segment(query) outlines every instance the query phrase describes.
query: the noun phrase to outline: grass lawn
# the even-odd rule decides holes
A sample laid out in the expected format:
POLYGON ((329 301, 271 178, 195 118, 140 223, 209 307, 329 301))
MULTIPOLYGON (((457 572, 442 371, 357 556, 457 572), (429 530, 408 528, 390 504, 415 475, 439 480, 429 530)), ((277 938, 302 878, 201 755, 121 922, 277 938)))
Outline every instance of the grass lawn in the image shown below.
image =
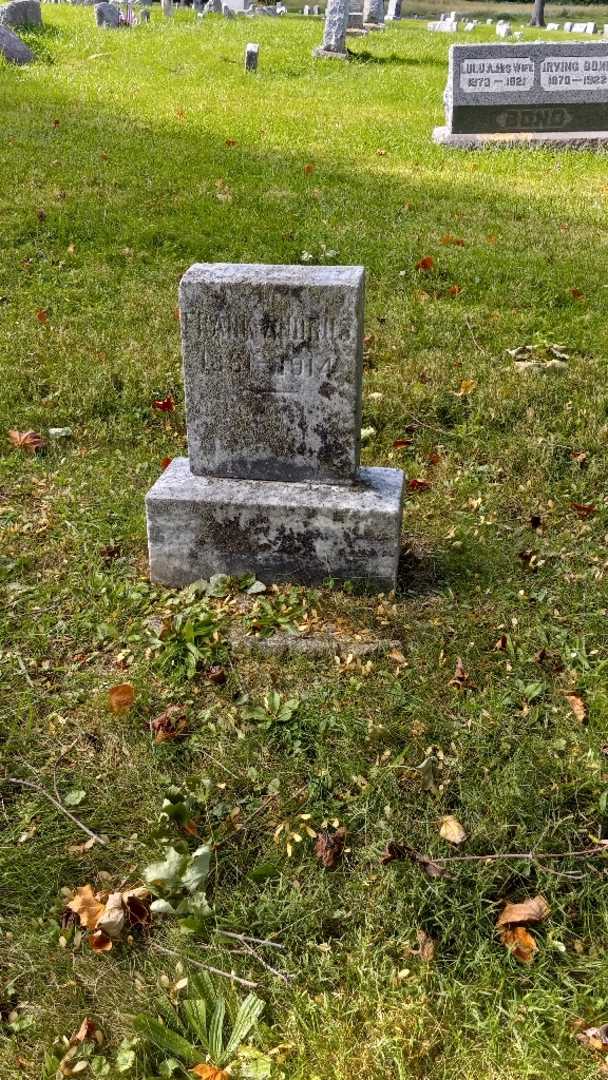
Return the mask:
MULTIPOLYGON (((433 146, 430 131, 441 120, 449 40, 410 20, 352 43, 351 64, 312 62, 322 23, 314 19, 195 20, 189 12, 125 33, 97 31, 90 8, 46 5, 44 33, 30 35, 40 60, 29 68, 0 68, 0 315, 3 388, 0 403, 2 774, 0 814, 0 1074, 3 1079, 53 1077, 63 1050, 53 1044, 91 1017, 106 1041, 81 1075, 167 1077, 171 1068, 142 1041, 120 1073, 115 1053, 141 1010, 157 1015, 195 959, 255 982, 267 1006, 254 1045, 272 1055, 274 1078, 530 1080, 597 1077, 604 1057, 576 1041, 579 1028, 608 1021, 608 893, 603 859, 456 861, 447 877, 430 878, 409 858, 382 865, 381 854, 392 839, 430 857, 575 850, 592 845, 606 828, 608 425, 606 294, 608 180, 602 156, 509 150, 464 155, 433 146), (178 278, 193 261, 299 262, 303 254, 368 268, 364 415, 366 464, 402 466, 417 481, 405 507, 401 582, 395 598, 296 589, 205 601, 148 585, 143 499, 166 457, 186 450, 176 299, 178 278), (155 920, 152 934, 99 954, 59 921, 66 896, 81 885, 105 891, 141 882, 143 868, 163 853, 158 816, 170 785, 182 787, 197 838, 167 825, 173 844, 214 846, 207 895, 213 910, 203 930, 185 936, 174 917, 155 920), (270 632, 284 619, 301 634, 319 625, 399 642, 397 654, 367 661, 253 656, 225 647, 229 629, 270 632), (502 905, 538 895, 550 904, 532 964, 517 963, 494 931, 502 905), (185 671, 186 638, 175 628, 157 649, 154 626, 186 608, 200 633, 207 608, 216 634, 208 653, 228 674, 224 684, 185 671), (346 852, 333 872, 322 868, 308 834, 329 820, 347 828, 346 852), (171 703, 184 709, 189 736, 156 744, 149 723, 171 703), (10 445, 8 430, 72 429, 34 457, 10 445), (87 836, 38 792, 5 781, 27 779, 72 804, 72 813, 109 843, 83 848, 87 836), (251 954, 214 932, 216 927, 282 943, 251 954), (126 681, 136 688, 133 708, 119 714, 108 708, 108 689, 126 681), (469 837, 458 850, 439 835, 439 819, 452 814, 469 837), (242 52, 249 39, 261 42, 259 73, 245 76, 242 52), (281 718, 260 706, 271 690, 296 704, 281 718), (531 344, 536 365, 525 367, 506 351, 531 344), (472 688, 451 684, 460 657, 472 688), (151 407, 169 394, 177 401, 173 414, 151 407), (547 365, 554 344, 567 358, 547 365), (259 959, 294 977, 286 983, 259 959), (288 832, 304 837, 287 851, 288 832)), ((494 40, 485 27, 466 40, 494 40)))

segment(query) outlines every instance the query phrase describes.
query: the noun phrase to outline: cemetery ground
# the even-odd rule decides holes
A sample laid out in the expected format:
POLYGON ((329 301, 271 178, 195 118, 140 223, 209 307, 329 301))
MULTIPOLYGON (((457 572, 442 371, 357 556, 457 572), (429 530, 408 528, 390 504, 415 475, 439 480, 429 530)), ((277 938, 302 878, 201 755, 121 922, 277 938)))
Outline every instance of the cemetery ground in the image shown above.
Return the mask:
MULTIPOLYGON (((150 1043, 132 1044, 135 1013, 160 1014, 163 996, 182 999, 193 959, 255 982, 266 1009, 251 1041, 285 1078, 592 1078, 605 1071, 601 1042, 577 1037, 608 1019, 608 900, 603 856, 543 858, 598 845, 606 826, 606 582, 608 394, 606 390, 606 165, 601 155, 513 151, 458 155, 432 145, 431 130, 441 120, 448 42, 410 21, 351 43, 352 64, 314 63, 310 54, 323 32, 320 19, 174 20, 120 33, 95 31, 91 8, 44 7, 45 31, 29 35, 40 60, 26 69, 0 69, 2 204, 0 305, 3 359, 1 490, 2 550, 1 1069, 2 1078, 54 1076, 68 1040, 88 1016, 104 1034, 82 1075, 169 1076, 150 1043), (395 598, 333 588, 181 593, 148 585, 143 499, 166 458, 186 452, 176 297, 180 274, 195 260, 364 264, 368 271, 364 405, 364 463, 404 467, 409 478, 400 581, 395 598), (168 841, 190 850, 209 842, 208 915, 192 935, 170 914, 99 953, 74 925, 60 926, 64 901, 87 884, 100 893, 141 885, 145 866, 162 858, 168 841), (285 626, 297 642, 330 626, 344 644, 341 656, 254 655, 228 639, 261 642, 285 626), (550 914, 520 937, 520 961, 495 930, 504 904, 544 896, 550 914), (347 829, 343 852, 325 867, 310 833, 347 829), (36 454, 9 443, 8 430, 40 432, 48 443, 36 454), (261 42, 259 73, 243 73, 243 47, 249 39, 261 42), (350 655, 359 641, 392 641, 385 654, 350 655), (459 846, 445 838, 445 816, 457 819, 467 836, 459 846), (220 936, 218 929, 278 943, 281 950, 220 936), (123 709, 107 693, 120 683, 134 688, 123 709), (163 801, 172 787, 176 821, 160 821, 163 801), (102 839, 95 843, 50 797, 102 839), (201 650, 196 672, 188 668, 192 640, 201 650)), ((215 985, 236 1001, 247 989, 217 976, 215 985)), ((493 40, 485 27, 470 40, 493 40)))

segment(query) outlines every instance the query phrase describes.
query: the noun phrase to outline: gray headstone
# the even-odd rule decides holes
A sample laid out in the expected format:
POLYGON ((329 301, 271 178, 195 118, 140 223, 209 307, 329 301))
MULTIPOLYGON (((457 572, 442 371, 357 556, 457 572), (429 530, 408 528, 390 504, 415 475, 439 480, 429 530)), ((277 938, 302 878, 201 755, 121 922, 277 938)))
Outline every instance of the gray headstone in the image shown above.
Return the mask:
POLYGON ((389 0, 386 18, 390 21, 395 20, 399 20, 401 17, 401 12, 402 0, 389 0))
POLYGON ((364 26, 368 24, 373 25, 382 25, 384 22, 384 0, 364 0, 363 5, 363 22, 364 26))
POLYGON ((245 71, 256 71, 259 57, 259 44, 253 43, 247 43, 245 50, 245 71))
POLYGON ((94 10, 95 14, 96 26, 104 28, 118 28, 120 24, 120 10, 116 5, 106 0, 102 0, 103 2, 95 4, 94 10))
POLYGON ((0 25, 0 55, 4 57, 7 61, 20 65, 33 61, 33 54, 30 48, 12 31, 6 27, 0 25))
POLYGON ((363 29, 363 11, 349 11, 347 29, 363 29))
POLYGON ((346 32, 349 19, 349 0, 328 0, 326 9, 323 41, 321 46, 313 50, 313 57, 318 58, 341 59, 347 59, 348 55, 346 49, 346 32))
POLYGON ((193 265, 179 286, 190 462, 194 474, 269 480, 350 482, 358 468, 361 387, 364 274, 363 268, 211 264, 193 265))
POLYGON ((570 134, 577 145, 584 133, 592 133, 594 140, 608 140, 608 42, 523 42, 517 45, 456 45, 451 48, 446 95, 446 128, 436 129, 435 141, 455 145, 480 145, 475 136, 492 136, 504 142, 509 135, 546 137, 549 133, 559 135, 562 143, 570 134))
POLYGON ((174 459, 146 497, 151 580, 179 587, 216 573, 241 574, 250 571, 265 582, 290 580, 314 584, 329 578, 363 581, 379 589, 393 588, 396 580, 404 477, 397 469, 359 469, 364 272, 361 267, 250 266, 196 264, 183 276, 180 293, 189 459, 174 459))
POLYGON ((512 29, 511 24, 505 21, 499 21, 496 26, 496 36, 498 37, 505 38, 510 37, 512 33, 512 29))
POLYGON ((41 6, 39 0, 11 0, 11 2, 0 5, 0 26, 4 26, 9 28, 35 26, 42 26, 41 6))

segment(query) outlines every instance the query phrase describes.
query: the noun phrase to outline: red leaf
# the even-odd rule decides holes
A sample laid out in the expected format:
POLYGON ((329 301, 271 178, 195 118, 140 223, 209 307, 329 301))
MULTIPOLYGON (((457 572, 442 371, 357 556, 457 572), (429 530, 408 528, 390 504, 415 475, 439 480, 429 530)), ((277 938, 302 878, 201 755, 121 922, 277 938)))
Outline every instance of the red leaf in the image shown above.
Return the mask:
POLYGON ((407 486, 409 491, 426 491, 432 487, 431 481, 421 478, 412 477, 408 482, 407 486))
POLYGON ((581 301, 585 299, 585 295, 582 291, 575 287, 570 288, 570 293, 573 298, 578 301, 581 301))
POLYGON ((455 297, 459 295, 462 290, 458 284, 454 284, 449 287, 448 292, 450 296, 455 297))
POLYGON ((579 517, 584 519, 593 516, 597 511, 596 505, 591 504, 582 504, 575 502, 571 502, 570 507, 576 512, 579 517))
POLYGON ((409 447, 413 444, 413 440, 406 438, 399 438, 393 441, 393 448, 397 449, 401 449, 409 447))
POLYGON ((34 431, 20 432, 14 429, 9 431, 8 436, 11 443, 15 448, 24 450, 28 453, 34 454, 43 449, 46 445, 46 441, 41 435, 34 431))
POLYGON ((40 309, 36 311, 36 318, 38 322, 44 325, 48 322, 48 312, 44 309, 40 309))
POLYGON ((416 264, 416 269, 420 271, 429 271, 433 268, 434 264, 434 260, 432 256, 427 256, 420 259, 416 264))
POLYGON ((171 463, 173 459, 170 457, 164 457, 161 461, 161 469, 164 471, 171 463))
POLYGON ((161 412, 170 413, 175 411, 175 402, 172 396, 169 394, 163 399, 155 399, 152 404, 153 409, 161 412))

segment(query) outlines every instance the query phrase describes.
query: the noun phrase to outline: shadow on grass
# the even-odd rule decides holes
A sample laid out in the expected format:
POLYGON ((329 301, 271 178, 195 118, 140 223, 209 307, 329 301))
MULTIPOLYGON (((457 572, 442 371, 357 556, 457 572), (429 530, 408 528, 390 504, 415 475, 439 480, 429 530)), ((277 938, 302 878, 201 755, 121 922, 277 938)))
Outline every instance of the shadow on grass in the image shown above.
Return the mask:
POLYGON ((446 66, 438 58, 426 57, 407 57, 393 53, 389 55, 376 55, 368 51, 355 52, 348 48, 349 60, 356 63, 379 65, 394 65, 406 67, 415 67, 424 66, 442 68, 446 66))

